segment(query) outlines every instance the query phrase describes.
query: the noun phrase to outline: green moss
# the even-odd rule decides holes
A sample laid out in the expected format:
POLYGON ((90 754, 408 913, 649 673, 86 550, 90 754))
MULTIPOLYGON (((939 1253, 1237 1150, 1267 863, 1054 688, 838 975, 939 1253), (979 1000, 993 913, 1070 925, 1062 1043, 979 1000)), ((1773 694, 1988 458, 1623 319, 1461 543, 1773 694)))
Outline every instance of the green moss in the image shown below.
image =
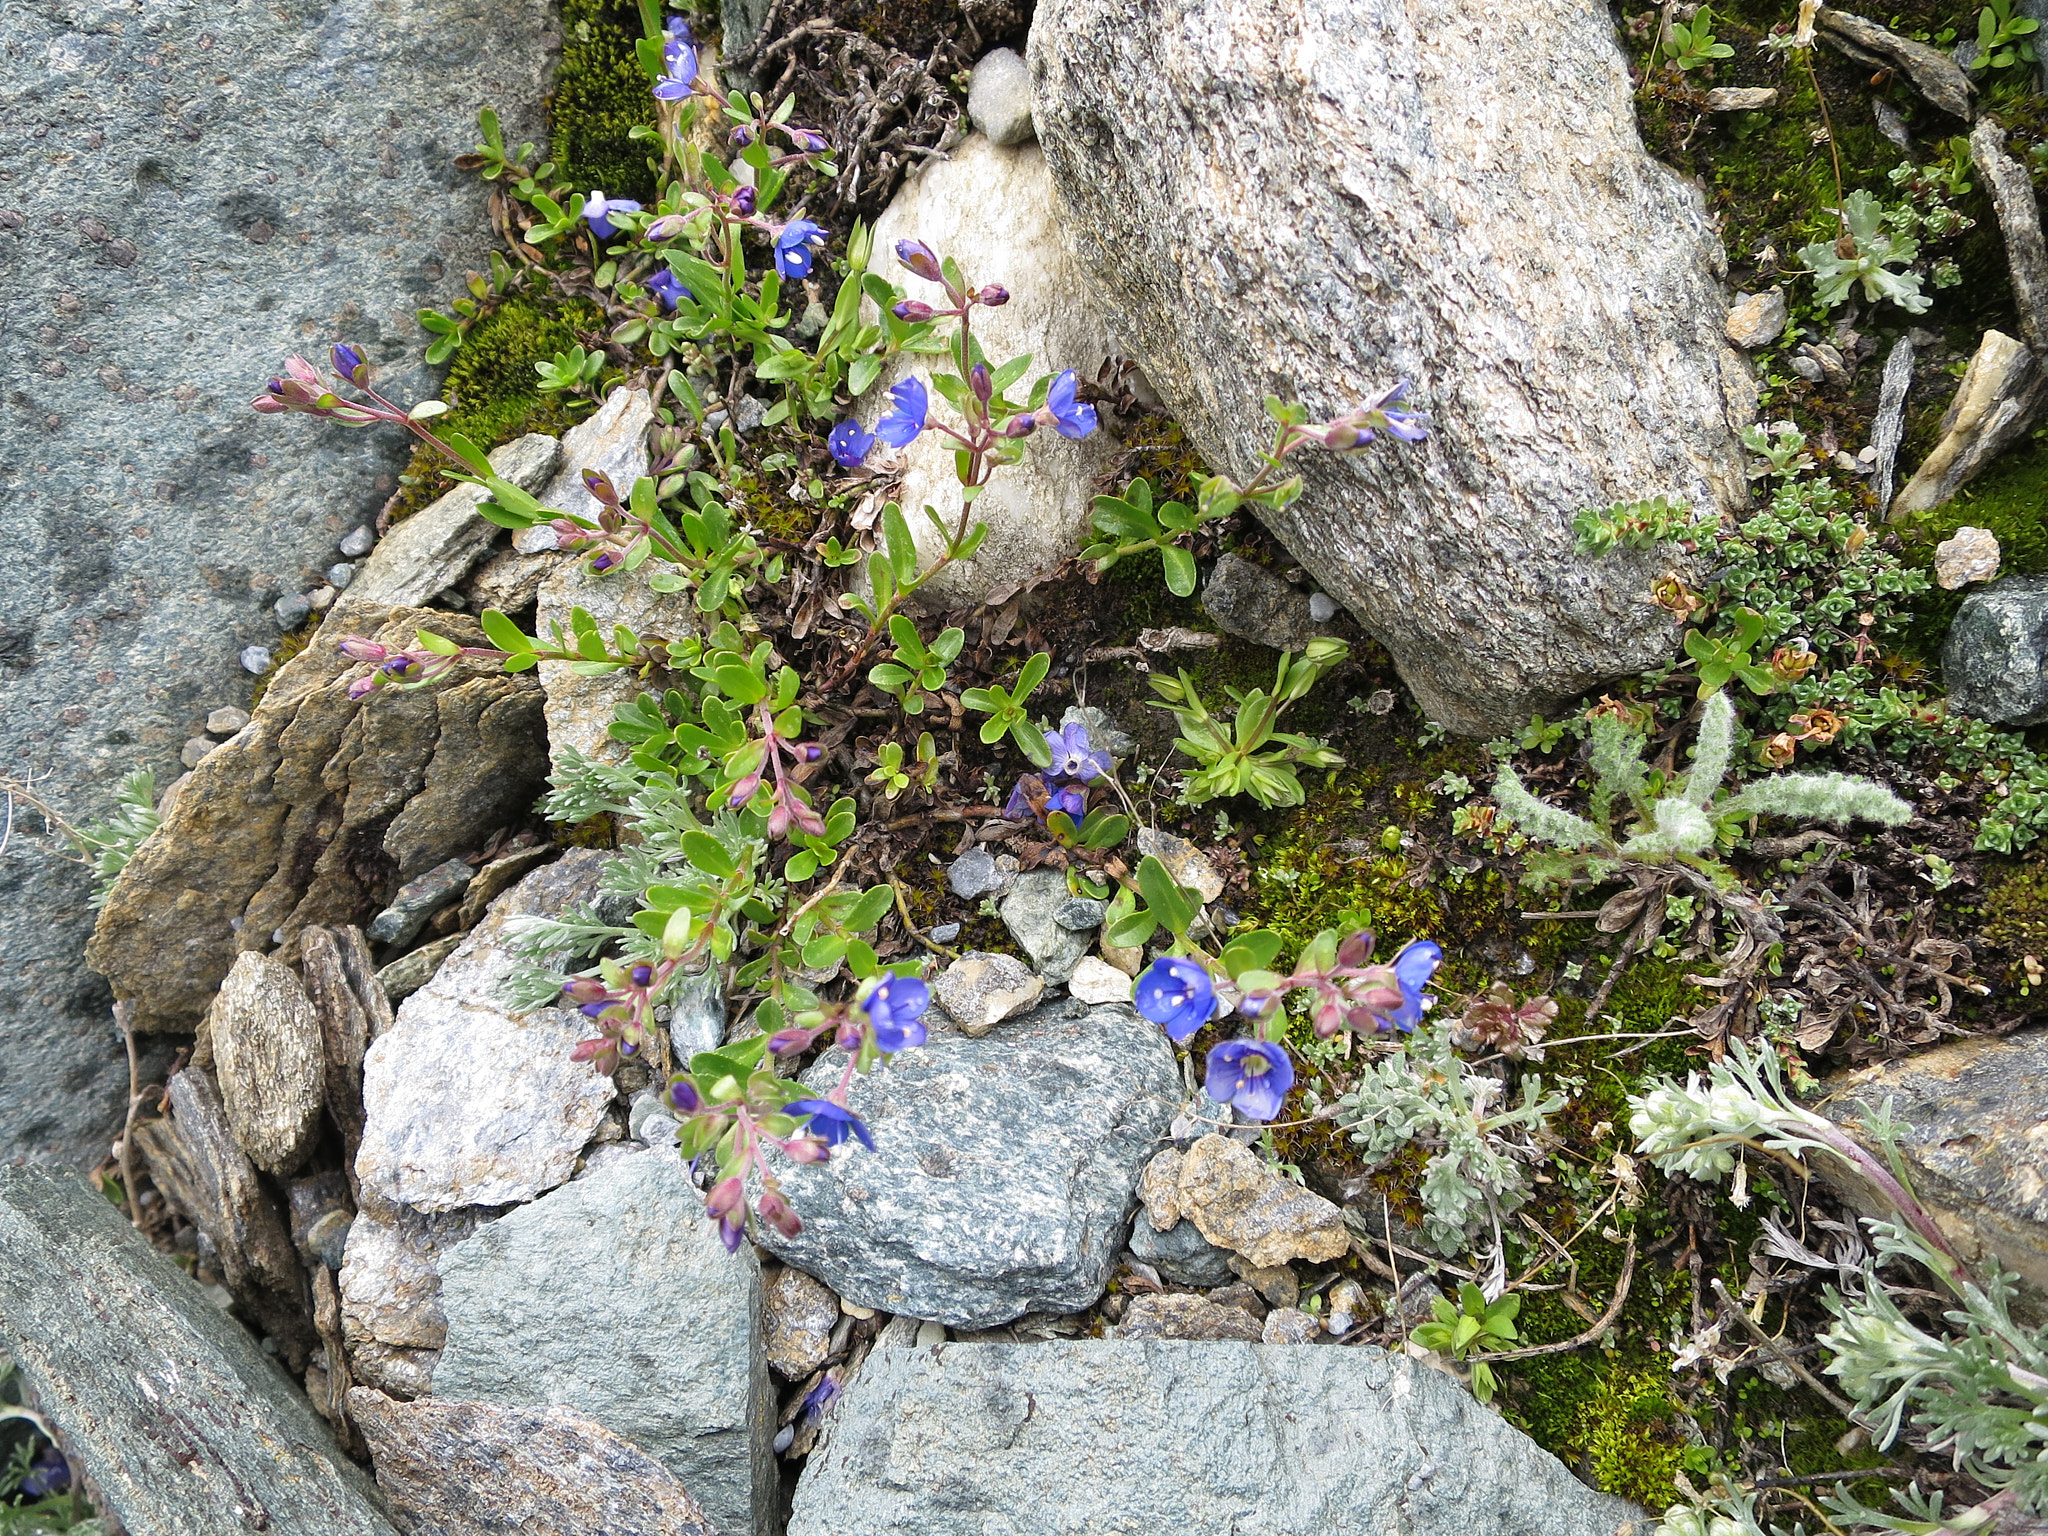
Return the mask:
MULTIPOLYGON (((515 294, 477 321, 452 361, 442 390, 452 409, 437 425, 490 447, 527 432, 561 433, 589 404, 587 397, 545 393, 539 389, 534 365, 576 344, 579 332, 602 329, 602 314, 585 301, 550 302, 515 294)), ((395 519, 417 510, 450 488, 442 456, 424 446, 415 454, 402 479, 403 495, 393 513, 395 519)))
POLYGON ((2031 861, 1999 877, 1984 900, 1981 934, 1986 941, 2015 955, 2048 953, 2048 866, 2038 861, 2031 861))
POLYGON ((632 127, 653 122, 654 110, 650 81, 638 64, 634 45, 643 34, 638 5, 611 0, 564 0, 562 11, 564 50, 557 84, 550 106, 550 152, 562 178, 578 190, 601 189, 612 195, 649 201, 656 192, 655 178, 648 166, 648 148, 630 139, 632 127))

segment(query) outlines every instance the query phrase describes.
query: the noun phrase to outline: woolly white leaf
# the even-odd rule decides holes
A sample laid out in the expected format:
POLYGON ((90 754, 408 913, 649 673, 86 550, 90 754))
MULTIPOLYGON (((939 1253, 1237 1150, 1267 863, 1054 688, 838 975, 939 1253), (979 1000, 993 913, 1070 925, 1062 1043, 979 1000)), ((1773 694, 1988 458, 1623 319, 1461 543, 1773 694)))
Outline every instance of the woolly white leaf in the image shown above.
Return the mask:
POLYGON ((1836 773, 1808 775, 1784 774, 1754 782, 1715 807, 1717 817, 1730 818, 1762 814, 1830 821, 1839 824, 1858 819, 1896 826, 1912 817, 1913 807, 1874 780, 1836 773))
POLYGON ((1492 792, 1494 800, 1520 828, 1531 837, 1568 849, 1586 849, 1610 846, 1608 838, 1593 824, 1574 814, 1539 799, 1524 786, 1512 769, 1503 767, 1492 792))
POLYGON ((1696 807, 1704 807, 1719 788, 1729 766, 1735 741, 1736 712, 1724 693, 1717 691, 1708 699, 1698 731, 1693 765, 1683 792, 1683 800, 1696 807))

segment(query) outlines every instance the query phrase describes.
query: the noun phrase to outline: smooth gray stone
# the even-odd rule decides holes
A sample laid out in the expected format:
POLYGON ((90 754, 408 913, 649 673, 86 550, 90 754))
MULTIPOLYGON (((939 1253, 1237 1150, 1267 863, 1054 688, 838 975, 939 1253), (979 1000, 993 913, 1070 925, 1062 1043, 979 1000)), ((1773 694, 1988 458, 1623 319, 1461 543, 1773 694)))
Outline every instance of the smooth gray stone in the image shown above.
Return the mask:
POLYGON ((975 847, 960 855, 948 871, 948 886, 954 895, 964 900, 973 900, 1001 889, 1004 881, 1003 873, 997 867, 994 856, 985 848, 975 847))
MULTIPOLYGON (((1093 1008, 1062 998, 976 1038, 944 1032, 855 1081, 848 1103, 872 1130, 875 1152, 847 1143, 826 1164, 777 1168, 783 1190, 805 1227, 794 1239, 762 1229, 761 1245, 858 1304, 965 1329, 992 1328, 1030 1311, 1071 1312, 1099 1299, 1121 1249, 1139 1172, 1171 1120, 1182 1090, 1172 1051, 1160 1029, 1120 1004, 1093 1008)), ((844 1058, 834 1050, 804 1080, 820 1092, 837 1083, 844 1058)))
POLYGON ((459 857, 442 862, 399 889, 390 905, 376 915, 365 930, 366 936, 373 943, 389 946, 402 945, 410 941, 433 916, 457 897, 474 876, 475 867, 459 857))
POLYGON ((60 1434, 75 1467, 127 1529, 139 1536, 211 1536, 257 1529, 302 1536, 394 1536, 367 1476, 345 1457, 306 1396, 193 1279, 152 1248, 99 1192, 74 1175, 32 1166, 0 1166, 0 1341, 60 1434))
POLYGON ((1009 48, 996 48, 982 58, 971 71, 968 95, 968 113, 973 124, 996 145, 1006 147, 1027 143, 1034 137, 1029 71, 1022 57, 1009 48))
POLYGON ((1040 868, 1018 874, 998 907, 1005 926, 1048 983, 1064 983, 1091 947, 1092 931, 1076 931, 1061 924, 1057 915, 1070 899, 1064 871, 1040 868))
POLYGON ((1305 452, 1287 462, 1305 478, 1300 500, 1263 518, 1306 571, 1382 642, 1432 720, 1480 736, 1672 654, 1672 626, 1641 594, 1669 564, 1669 551, 1629 551, 1591 562, 1577 553, 1570 519, 1579 510, 1663 493, 1710 512, 1748 501, 1739 427, 1753 416, 1754 387, 1723 335, 1725 254, 1699 190, 1644 151, 1630 79, 1608 8, 1583 1, 1488 7, 1482 29, 1459 0, 1039 0, 1028 41, 1034 119, 1074 257, 1122 343, 1209 465, 1247 479, 1274 437, 1261 400, 1275 389, 1325 423, 1407 379, 1410 405, 1434 414, 1428 442, 1375 441, 1354 455, 1305 452))
MULTIPOLYGON (((482 487, 464 483, 398 523, 378 542, 361 569, 332 583, 338 587, 351 586, 355 596, 394 605, 418 606, 462 582, 484 557, 502 530, 476 513, 486 493, 482 487)), ((561 459, 561 445, 556 438, 533 432, 500 447, 488 456, 496 474, 531 493, 547 484, 561 459)))
MULTIPOLYGON (((415 310, 451 302, 496 241, 484 206, 491 186, 451 164, 477 141, 477 109, 494 103, 513 142, 537 137, 559 43, 557 9, 549 0, 441 0, 139 6, 106 0, 22 0, 0 22, 0 106, 11 178, 0 182, 0 323, 12 381, 0 428, 0 498, 9 509, 10 558, 0 573, 0 758, 75 824, 101 818, 127 770, 147 766, 167 785, 194 723, 212 705, 249 702, 250 675, 269 668, 277 598, 311 584, 343 533, 375 515, 413 447, 406 431, 256 415, 247 403, 294 351, 321 363, 330 338, 358 344, 400 400, 434 393, 415 310)), ((93 921, 88 874, 58 840, 22 837, 17 825, 0 919, 0 1161, 28 1153, 88 1164, 104 1156, 126 1107, 127 1068, 109 1022, 110 990, 78 962, 93 921)))
POLYGON ((769 1536, 776 1510, 775 1407, 760 1329, 762 1281, 750 1247, 728 1255, 705 1216, 702 1201, 674 1152, 653 1150, 625 1156, 505 1216, 441 1258, 441 1300, 448 1333, 433 1375, 433 1396, 508 1406, 574 1408, 634 1443, 673 1472, 725 1536, 769 1536))
POLYGON ((1310 1536, 1400 1532, 1404 1536, 1610 1536, 1644 1511, 1584 1487, 1562 1464, 1448 1378, 1418 1363, 1371 1349, 1214 1342, 1082 1340, 1019 1344, 948 1344, 920 1349, 877 1348, 833 1408, 797 1489, 787 1536, 1310 1536))
POLYGON ((1325 628, 1312 617, 1311 598, 1265 567, 1226 552, 1216 562, 1201 592, 1202 607, 1226 633, 1278 650, 1299 651, 1325 628))
POLYGON ((1943 645, 1943 667, 1952 709, 1999 724, 2032 725, 2048 721, 2048 576, 2009 576, 1969 594, 1959 608, 1943 645))
POLYGON ((1142 1206, 1134 1217, 1129 1239, 1130 1254, 1157 1270, 1162 1279, 1178 1284, 1207 1288, 1228 1284, 1232 1278, 1229 1251, 1207 1241, 1192 1220, 1182 1219, 1169 1232, 1159 1232, 1142 1206))

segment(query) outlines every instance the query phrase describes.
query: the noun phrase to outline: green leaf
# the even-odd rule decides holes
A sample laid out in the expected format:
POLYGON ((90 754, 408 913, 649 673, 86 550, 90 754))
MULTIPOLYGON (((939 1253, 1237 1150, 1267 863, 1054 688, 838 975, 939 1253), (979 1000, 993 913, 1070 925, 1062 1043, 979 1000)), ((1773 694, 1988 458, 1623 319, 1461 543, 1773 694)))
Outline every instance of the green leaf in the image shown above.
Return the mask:
POLYGON ((460 654, 461 647, 454 642, 435 634, 422 630, 417 633, 418 642, 422 647, 439 655, 451 656, 460 654))
POLYGON ((704 873, 721 880, 729 878, 736 872, 736 865, 732 857, 718 840, 707 832, 692 830, 683 832, 680 841, 684 854, 693 866, 704 873))
POLYGON ((899 504, 891 500, 883 509, 882 518, 889 558, 899 588, 908 586, 917 574, 918 555, 908 522, 899 504))
POLYGON ((720 690, 728 698, 743 706, 755 704, 767 696, 767 685, 749 666, 727 663, 716 667, 714 673, 715 680, 720 690))
POLYGON ((1173 545, 1163 544, 1159 547, 1166 584, 1174 595, 1185 598, 1194 593, 1197 583, 1197 568, 1193 557, 1188 551, 1173 545))
POLYGON ((534 649, 533 641, 527 636, 501 611, 487 608, 480 617, 481 628, 496 648, 516 654, 531 654, 534 649))
POLYGON ((877 354, 865 354, 854 359, 848 370, 848 391, 853 398, 858 398, 866 393, 874 384, 883 366, 883 359, 877 354))
POLYGON ((1268 930, 1255 930, 1231 940, 1221 951, 1220 958, 1228 974, 1234 979, 1249 970, 1270 969, 1285 943, 1281 936, 1268 930))

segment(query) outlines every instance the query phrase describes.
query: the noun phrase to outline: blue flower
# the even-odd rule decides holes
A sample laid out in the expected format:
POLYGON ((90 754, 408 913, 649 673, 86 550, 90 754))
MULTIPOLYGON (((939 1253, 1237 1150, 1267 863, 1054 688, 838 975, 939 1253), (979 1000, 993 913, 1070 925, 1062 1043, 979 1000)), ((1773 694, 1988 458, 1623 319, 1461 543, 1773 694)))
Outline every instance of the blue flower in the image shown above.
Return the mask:
POLYGON ((777 270, 785 280, 795 280, 807 276, 812 269, 814 260, 813 244, 822 242, 827 236, 823 227, 807 219, 794 219, 782 228, 775 239, 775 259, 777 270))
POLYGON ((358 375, 364 364, 360 353, 350 345, 337 343, 332 347, 331 360, 333 371, 352 383, 361 383, 358 375))
POLYGON ((1217 1103, 1231 1105, 1250 1119, 1262 1122, 1278 1116, 1283 1100, 1294 1084, 1295 1073, 1285 1049, 1276 1043, 1253 1040, 1237 1040, 1218 1044, 1208 1054, 1204 1092, 1217 1103))
POLYGON ((1095 408, 1077 401, 1077 379, 1074 370, 1066 370, 1057 376, 1051 384, 1042 414, 1060 434, 1071 439, 1085 438, 1095 431, 1098 423, 1095 408))
POLYGON ((1093 748, 1085 725, 1078 721, 1065 726, 1060 732, 1045 732, 1045 741, 1052 758, 1050 770, 1057 777, 1089 781, 1111 770, 1113 763, 1107 751, 1093 748))
POLYGON ((924 1044, 928 1033, 920 1018, 930 1003, 930 990, 922 979, 891 974, 885 977, 868 995, 862 1005, 871 1023, 878 1048, 889 1053, 924 1044))
POLYGON ((1054 812, 1062 812, 1078 823, 1085 812, 1086 792, 1081 786, 1072 784, 1048 786, 1035 775, 1025 775, 1015 784, 1003 810, 1004 819, 1015 821, 1031 818, 1043 825, 1054 812), (1042 809, 1033 805, 1033 796, 1025 790, 1027 784, 1037 785, 1037 792, 1045 794, 1045 802, 1042 809))
POLYGON ((1433 941, 1417 939, 1406 946, 1393 958, 1392 966, 1402 997, 1401 1007, 1387 1017, 1387 1022, 1403 1031, 1411 1031, 1420 1023, 1424 1010, 1422 991, 1441 962, 1442 948, 1433 941))
POLYGON ((1138 1014, 1162 1026, 1174 1043, 1183 1043, 1208 1023, 1215 1011, 1214 987, 1209 972, 1199 964, 1177 957, 1160 957, 1137 979, 1134 989, 1134 1005, 1138 1014))
POLYGON ((664 46, 665 75, 654 85, 653 94, 657 99, 673 101, 687 99, 693 92, 693 83, 699 71, 699 59, 692 34, 686 22, 680 17, 671 18, 664 46))
POLYGON ((875 428, 875 436, 888 445, 897 448, 905 447, 924 430, 928 411, 928 395, 921 381, 913 377, 894 385, 888 392, 895 407, 881 417, 875 428))
POLYGON ((875 434, 863 431, 857 421, 850 418, 838 423, 828 436, 828 447, 835 461, 849 469, 861 466, 876 440, 875 434))
POLYGON ((785 1113, 799 1117, 809 1117, 805 1129, 834 1148, 853 1136, 871 1151, 875 1149, 875 1144, 868 1129, 860 1119, 845 1107, 823 1098, 809 1098, 792 1101, 784 1106, 785 1113))
POLYGON ((840 1391, 840 1384, 833 1373, 828 1371, 820 1381, 803 1399, 803 1409, 811 1423, 816 1423, 826 1407, 836 1398, 840 1391))
POLYGON ((72 1473, 66 1459, 54 1445, 47 1445, 34 1457, 27 1475, 23 1477, 18 1486, 19 1492, 32 1498, 41 1498, 63 1493, 71 1487, 72 1473))
POLYGON ((610 217, 614 213, 641 211, 642 205, 637 201, 629 199, 608 199, 601 190, 593 190, 582 209, 582 215, 592 232, 601 239, 610 239, 618 232, 610 217))
POLYGON ((666 267, 658 269, 646 279, 645 286, 657 297, 665 311, 673 311, 681 299, 694 299, 694 294, 666 267))

